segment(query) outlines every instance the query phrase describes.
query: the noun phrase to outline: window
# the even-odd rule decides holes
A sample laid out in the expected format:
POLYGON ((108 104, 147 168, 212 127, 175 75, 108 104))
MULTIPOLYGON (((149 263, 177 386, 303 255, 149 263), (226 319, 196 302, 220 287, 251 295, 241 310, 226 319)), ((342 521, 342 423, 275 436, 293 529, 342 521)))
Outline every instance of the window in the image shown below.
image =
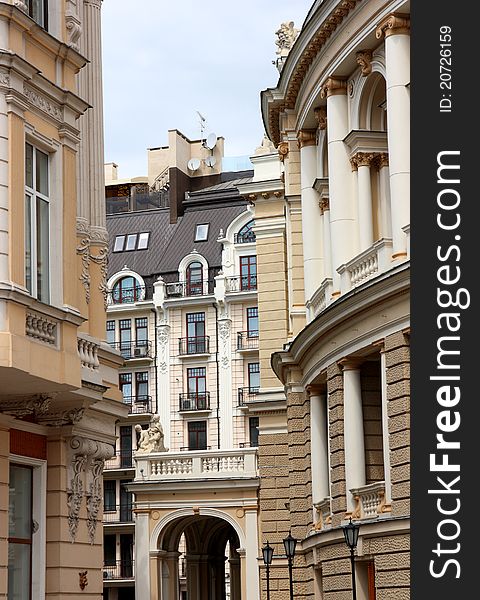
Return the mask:
POLYGON ((148 336, 148 321, 146 317, 140 318, 135 318, 135 324, 136 346, 138 347, 142 346, 145 347, 147 346, 148 336))
POLYGON ((247 319, 247 336, 250 338, 254 337, 258 337, 259 333, 258 320, 258 307, 252 307, 246 309, 247 319))
POLYGON ((201 397, 205 398, 206 386, 206 367, 201 367, 199 368, 187 368, 188 393, 191 398, 197 398, 201 397))
POLYGON ((123 358, 131 358, 131 319, 121 319, 119 322, 120 344, 120 351, 123 358))
POLYGON ((136 245, 137 235, 138 234, 128 234, 127 237, 125 250, 128 251, 134 250, 136 245))
POLYGON ((207 449, 207 442, 206 421, 189 421, 188 424, 188 446, 189 450, 203 450, 207 449))
POLYGON ((32 468, 27 466, 11 464, 10 468, 9 491, 8 576, 8 600, 31 600, 32 561, 33 485, 32 468))
POLYGON ((147 249, 148 247, 149 237, 149 233, 147 232, 145 233, 141 233, 139 234, 137 250, 147 249))
POLYGON ((234 243, 248 243, 256 241, 256 236, 253 230, 255 224, 255 220, 251 220, 240 229, 238 233, 234 237, 234 243))
POLYGON ((202 295, 203 291, 203 270, 201 262, 193 262, 187 267, 186 274, 186 296, 202 295))
POLYGON ((199 312, 197 313, 189 313, 186 315, 187 323, 187 354, 204 353, 206 350, 205 325, 205 312, 199 312))
POLYGON ((259 417, 249 417, 249 434, 250 446, 254 447, 258 447, 259 425, 259 417))
POLYGON ((194 241, 196 242, 203 241, 207 241, 208 238, 209 224, 197 224, 196 226, 195 233, 195 237, 194 241))
POLYGON ((116 566, 116 535, 104 535, 104 566, 116 566))
POLYGON ((130 404, 132 399, 133 394, 132 389, 132 373, 120 373, 119 378, 119 386, 122 393, 124 402, 130 404))
POLYGON ((116 480, 104 480, 104 511, 116 511, 116 480))
POLYGON ((131 483, 131 480, 120 480, 120 522, 132 522, 132 506, 133 502, 132 497, 132 493, 126 488, 126 484, 131 483))
POLYGON ((45 29, 48 29, 48 0, 27 0, 28 15, 39 25, 45 29))
POLYGON ((108 320, 106 323, 106 340, 108 344, 113 345, 114 345, 115 341, 115 321, 113 320, 108 320))
POLYGON ((50 301, 50 286, 49 265, 50 261, 49 250, 50 241, 49 237, 50 221, 49 176, 49 159, 48 155, 35 148, 27 142, 25 148, 25 285, 31 295, 46 303, 50 301))
POLYGON ((144 401, 148 400, 148 372, 135 372, 136 392, 136 401, 144 401))
POLYGON ((121 278, 114 286, 112 293, 112 300, 114 304, 125 303, 132 303, 141 299, 142 292, 142 288, 137 279, 131 276, 121 278))
POLYGON ((132 467, 132 426, 120 426, 120 467, 125 468, 132 467))
POLYGON ((240 274, 241 278, 240 289, 243 290, 256 290, 257 288, 256 255, 246 256, 240 257, 240 274))
POLYGON ((253 393, 258 392, 260 385, 260 366, 258 362, 254 363, 248 363, 248 374, 249 388, 249 392, 253 393))
POLYGON ((119 235, 115 237, 113 252, 116 252, 123 251, 125 240, 126 235, 119 235))

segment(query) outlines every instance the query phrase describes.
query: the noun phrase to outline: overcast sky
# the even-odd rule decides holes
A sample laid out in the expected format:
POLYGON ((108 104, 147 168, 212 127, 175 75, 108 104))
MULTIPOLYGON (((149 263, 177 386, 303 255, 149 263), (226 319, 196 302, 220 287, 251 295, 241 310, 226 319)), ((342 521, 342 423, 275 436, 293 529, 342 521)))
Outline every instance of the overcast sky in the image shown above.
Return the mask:
POLYGON ((192 140, 200 137, 200 121, 197 110, 207 119, 207 130, 225 138, 225 156, 251 155, 264 137, 260 109, 260 90, 276 85, 279 74, 272 62, 276 58, 275 32, 283 21, 293 20, 297 28, 301 27, 313 0, 135 0, 104 0, 102 12, 105 143, 105 162, 116 162, 119 166, 119 178, 147 175, 146 149, 167 144, 167 130, 176 128, 192 140))

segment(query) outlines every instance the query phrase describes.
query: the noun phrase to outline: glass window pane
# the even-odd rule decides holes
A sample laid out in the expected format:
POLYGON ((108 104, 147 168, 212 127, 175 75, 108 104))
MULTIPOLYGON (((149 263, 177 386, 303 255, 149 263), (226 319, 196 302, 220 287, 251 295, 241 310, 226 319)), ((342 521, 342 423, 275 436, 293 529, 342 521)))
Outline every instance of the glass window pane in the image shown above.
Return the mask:
POLYGON ((37 197, 37 258, 37 296, 39 300, 49 303, 49 207, 48 203, 37 197))
POLYGON ((25 197, 25 285, 29 292, 32 293, 32 236, 31 203, 31 197, 27 195, 25 197))
POLYGON ((30 16, 34 19, 36 23, 37 23, 43 27, 46 25, 45 19, 44 6, 44 0, 31 0, 31 8, 29 11, 30 16))
POLYGON ((10 465, 10 471, 9 494, 9 537, 20 538, 27 540, 31 540, 32 514, 32 473, 31 468, 17 465, 10 465))
POLYGON ((36 149, 36 190, 42 194, 48 196, 48 155, 36 149))
POLYGON ((138 249, 146 249, 148 246, 149 237, 149 233, 139 233, 138 249))
POLYGON ((31 564, 31 544, 19 544, 10 542, 8 545, 8 600, 30 600, 31 596, 30 580, 31 564))
POLYGON ((125 235, 119 235, 121 236, 116 236, 114 244, 114 248, 113 251, 116 252, 122 251, 124 246, 125 240, 125 235))
POLYGON ((33 148, 30 144, 26 143, 25 148, 25 184, 29 187, 33 189, 33 148))
POLYGON ((130 250, 134 250, 135 248, 137 236, 137 234, 131 234, 127 236, 127 241, 125 250, 129 251, 130 250))
POLYGON ((200 225, 196 225, 195 240, 196 241, 206 241, 208 237, 208 234, 209 224, 198 224, 200 225))

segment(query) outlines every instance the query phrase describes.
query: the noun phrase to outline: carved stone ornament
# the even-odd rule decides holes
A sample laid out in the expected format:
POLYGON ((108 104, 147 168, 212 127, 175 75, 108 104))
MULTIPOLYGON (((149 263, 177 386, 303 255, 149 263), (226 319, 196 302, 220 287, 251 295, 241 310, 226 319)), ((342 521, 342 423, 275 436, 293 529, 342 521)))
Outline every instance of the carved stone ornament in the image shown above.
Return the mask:
POLYGON ((298 145, 300 149, 306 147, 316 145, 316 130, 311 129, 306 129, 298 131, 297 135, 298 145))
POLYGON ((168 357, 168 351, 169 335, 170 327, 167 325, 160 325, 157 330, 158 352, 159 356, 158 359, 158 366, 161 374, 166 374, 168 369, 168 365, 167 361, 168 357))
POLYGON ((79 586, 82 591, 85 589, 88 584, 88 580, 87 576, 88 574, 88 570, 83 571, 79 572, 79 586))
POLYGON ((6 86, 10 86, 10 77, 9 73, 4 71, 0 71, 0 85, 6 86))
POLYGON ((351 156, 350 161, 352 172, 358 171, 358 164, 356 155, 352 157, 351 156))
POLYGON ((34 90, 28 86, 24 83, 23 89, 23 93, 25 97, 29 100, 30 104, 39 109, 46 114, 54 118, 59 121, 63 121, 62 111, 59 105, 55 103, 42 94, 34 90))
POLYGON ((74 50, 79 51, 79 39, 81 35, 82 31, 81 23, 76 15, 72 12, 68 11, 65 15, 65 24, 67 32, 68 39, 68 43, 74 50))
POLYGON ((28 13, 28 9, 27 2, 24 0, 14 0, 13 2, 14 6, 18 8, 23 11, 23 12, 28 13))
POLYGON ((38 420, 41 424, 53 427, 58 427, 66 425, 74 425, 80 422, 85 412, 85 408, 75 408, 56 412, 46 412, 40 416, 38 420))
POLYGON ((327 113, 326 108, 322 106, 323 107, 318 107, 314 109, 314 115, 316 120, 318 124, 318 128, 321 130, 325 130, 327 126, 327 113))
POLYGON ((299 30, 294 27, 294 21, 288 21, 281 23, 279 29, 274 33, 277 37, 275 43, 277 47, 276 54, 282 57, 287 56, 291 49, 299 34, 299 30))
POLYGON ((355 156, 353 158, 356 162, 357 168, 360 167, 364 166, 366 167, 370 167, 376 156, 376 153, 362 152, 357 152, 355 156))
POLYGON ((278 151, 280 160, 284 163, 285 158, 287 158, 289 151, 289 147, 288 142, 281 142, 278 146, 278 151))
POLYGON ((372 71, 372 67, 371 63, 372 59, 372 51, 368 49, 362 50, 356 53, 356 59, 357 63, 361 68, 361 73, 364 77, 369 75, 372 71))
POLYGON ((333 77, 329 77, 322 86, 320 94, 321 98, 327 98, 334 95, 347 95, 347 87, 346 80, 338 78, 333 77))
POLYGON ((52 393, 47 394, 38 394, 30 396, 22 396, 18 397, 14 396, 2 398, 0 401, 0 412, 11 415, 18 418, 30 415, 38 417, 47 412, 51 402, 55 398, 56 394, 52 393))
MULTIPOLYGON (((82 265, 82 271, 80 275, 80 279, 84 287, 87 305, 90 301, 91 296, 90 289, 91 284, 90 271, 90 263, 93 262, 100 265, 101 269, 101 281, 99 285, 99 289, 104 297, 104 307, 107 308, 108 290, 107 282, 108 264, 108 249, 106 246, 101 249, 98 254, 92 254, 91 249, 92 237, 89 235, 82 237, 76 249, 77 255, 81 255, 82 265)), ((79 230, 79 222, 77 222, 77 233, 79 230)))
POLYGON ((377 153, 373 162, 374 166, 379 170, 385 167, 389 167, 389 154, 384 152, 380 153, 377 153))
POLYGON ((164 444, 164 433, 162 425, 160 421, 160 416, 156 414, 152 416, 148 430, 143 430, 140 424, 135 425, 135 430, 139 435, 139 439, 137 445, 137 453, 148 454, 152 452, 167 452, 168 450, 164 444))
POLYGON ((275 151, 275 147, 269 138, 264 134, 261 144, 256 149, 254 155, 256 156, 274 153, 275 151))
POLYGON ((376 38, 380 40, 383 36, 388 37, 391 35, 398 35, 402 34, 406 35, 410 35, 410 16, 406 14, 393 13, 383 20, 378 26, 376 30, 376 38))
POLYGON ((222 367, 226 369, 230 365, 229 351, 231 324, 231 320, 224 320, 219 322, 219 335, 221 344, 220 345, 220 362, 222 367))

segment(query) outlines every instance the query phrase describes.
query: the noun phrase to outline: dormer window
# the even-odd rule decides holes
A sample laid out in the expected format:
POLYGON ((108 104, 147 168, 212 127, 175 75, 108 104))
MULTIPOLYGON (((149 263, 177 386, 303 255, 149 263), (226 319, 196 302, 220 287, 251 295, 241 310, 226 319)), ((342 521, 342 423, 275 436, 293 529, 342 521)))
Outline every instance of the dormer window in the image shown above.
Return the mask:
POLYGON ((201 263, 196 261, 189 264, 186 271, 186 294, 189 296, 202 295, 203 291, 203 268, 201 263))
POLYGON ((196 226, 195 233, 195 237, 194 241, 196 242, 207 241, 208 239, 209 224, 205 224, 197 224, 196 226))
POLYGON ((114 242, 113 252, 117 252, 139 250, 143 250, 148 248, 149 238, 149 231, 140 233, 117 235, 114 242))

